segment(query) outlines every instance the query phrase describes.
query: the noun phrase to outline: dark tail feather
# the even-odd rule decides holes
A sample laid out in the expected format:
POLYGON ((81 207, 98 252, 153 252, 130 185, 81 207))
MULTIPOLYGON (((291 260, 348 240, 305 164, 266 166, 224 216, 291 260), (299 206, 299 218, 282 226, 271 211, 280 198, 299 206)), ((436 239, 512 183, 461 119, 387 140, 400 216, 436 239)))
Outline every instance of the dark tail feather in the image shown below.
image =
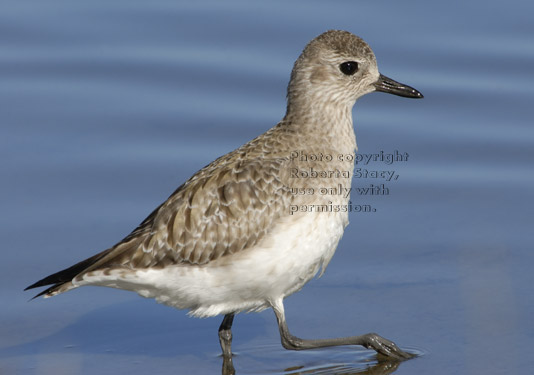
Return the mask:
MULTIPOLYGON (((31 298, 30 301, 35 299, 39 297, 47 294, 52 291, 57 287, 62 285, 64 284, 57 284, 51 287, 50 287, 36 295, 31 298)), ((29 287, 25 289, 25 290, 29 289, 29 287)))
POLYGON ((54 284, 53 286, 36 295, 33 299, 43 295, 47 294, 55 289, 60 286, 68 282, 72 281, 73 278, 85 270, 96 262, 108 253, 109 249, 102 252, 80 262, 70 267, 58 272, 48 276, 25 288, 24 291, 31 289, 48 285, 54 284))

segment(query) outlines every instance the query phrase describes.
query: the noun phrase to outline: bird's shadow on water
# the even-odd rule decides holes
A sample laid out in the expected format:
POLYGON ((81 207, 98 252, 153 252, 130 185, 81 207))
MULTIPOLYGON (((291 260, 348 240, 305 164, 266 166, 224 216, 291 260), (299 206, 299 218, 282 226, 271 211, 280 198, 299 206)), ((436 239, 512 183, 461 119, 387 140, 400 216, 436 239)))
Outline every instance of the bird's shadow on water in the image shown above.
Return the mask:
MULTIPOLYGON (((394 373, 404 361, 389 358, 382 355, 378 355, 372 351, 351 347, 337 347, 296 352, 285 350, 279 345, 262 346, 243 348, 229 361, 221 357, 222 362, 222 375, 245 374, 285 374, 289 375, 318 374, 324 375, 345 374, 370 374, 377 375, 394 373), (235 365, 235 371, 232 363, 235 365)), ((423 354, 415 350, 409 351, 417 355, 423 354)))
MULTIPOLYGON (((64 327, 22 344, 0 347, 0 359, 38 355, 50 356, 67 354, 74 352, 81 356, 93 357, 97 355, 104 361, 124 361, 123 370, 140 357, 149 363, 151 359, 164 360, 169 363, 184 365, 184 359, 188 361, 188 368, 193 369, 197 366, 204 369, 207 363, 211 369, 221 368, 222 375, 239 374, 392 374, 402 362, 388 360, 377 356, 374 352, 356 347, 343 347, 297 352, 284 350, 278 340, 264 339, 258 336, 262 335, 261 329, 250 329, 258 326, 261 318, 251 315, 242 319, 244 324, 234 339, 235 356, 228 360, 219 355, 220 351, 217 333, 219 319, 192 319, 169 308, 154 309, 152 304, 141 301, 128 301, 90 311, 64 327)), ((61 312, 56 319, 61 320, 61 312)), ((26 333, 31 337, 31 332, 26 333)))

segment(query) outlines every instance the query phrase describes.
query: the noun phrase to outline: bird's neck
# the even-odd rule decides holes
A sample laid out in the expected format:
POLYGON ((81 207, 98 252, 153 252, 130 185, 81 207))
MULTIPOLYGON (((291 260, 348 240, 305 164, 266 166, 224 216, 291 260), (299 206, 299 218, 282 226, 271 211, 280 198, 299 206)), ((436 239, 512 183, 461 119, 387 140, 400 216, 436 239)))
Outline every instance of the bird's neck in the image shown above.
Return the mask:
POLYGON ((305 140, 306 144, 314 144, 335 148, 337 152, 344 153, 353 153, 357 148, 352 116, 352 103, 335 105, 331 103, 322 103, 317 101, 312 105, 308 105, 304 106, 288 104, 287 112, 283 122, 291 126, 296 133, 305 140))

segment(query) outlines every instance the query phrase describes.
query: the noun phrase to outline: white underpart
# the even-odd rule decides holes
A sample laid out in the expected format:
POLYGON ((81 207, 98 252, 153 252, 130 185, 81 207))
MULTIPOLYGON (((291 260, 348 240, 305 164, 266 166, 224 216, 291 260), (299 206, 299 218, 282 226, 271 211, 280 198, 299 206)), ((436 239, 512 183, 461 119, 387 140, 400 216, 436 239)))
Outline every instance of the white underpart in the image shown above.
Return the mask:
POLYGON ((348 220, 348 213, 334 213, 318 212, 296 214, 279 223, 272 231, 273 235, 265 237, 256 247, 219 259, 203 266, 175 265, 160 269, 122 270, 92 273, 83 277, 75 286, 90 285, 106 286, 134 291, 145 298, 155 298, 158 302, 181 309, 189 309, 192 316, 206 317, 233 312, 248 311, 259 311, 271 306, 274 302, 299 290, 322 269, 326 267, 334 253, 348 220))

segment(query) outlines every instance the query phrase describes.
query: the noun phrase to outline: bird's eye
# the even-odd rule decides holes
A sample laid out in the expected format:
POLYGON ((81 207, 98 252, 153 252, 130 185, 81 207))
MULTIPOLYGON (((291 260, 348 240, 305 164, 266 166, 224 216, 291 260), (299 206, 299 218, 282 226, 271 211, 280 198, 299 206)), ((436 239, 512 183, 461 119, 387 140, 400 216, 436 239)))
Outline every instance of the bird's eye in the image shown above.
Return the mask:
POLYGON ((340 65, 340 69, 343 74, 348 75, 353 75, 358 69, 358 63, 354 61, 349 61, 341 64, 340 65))

